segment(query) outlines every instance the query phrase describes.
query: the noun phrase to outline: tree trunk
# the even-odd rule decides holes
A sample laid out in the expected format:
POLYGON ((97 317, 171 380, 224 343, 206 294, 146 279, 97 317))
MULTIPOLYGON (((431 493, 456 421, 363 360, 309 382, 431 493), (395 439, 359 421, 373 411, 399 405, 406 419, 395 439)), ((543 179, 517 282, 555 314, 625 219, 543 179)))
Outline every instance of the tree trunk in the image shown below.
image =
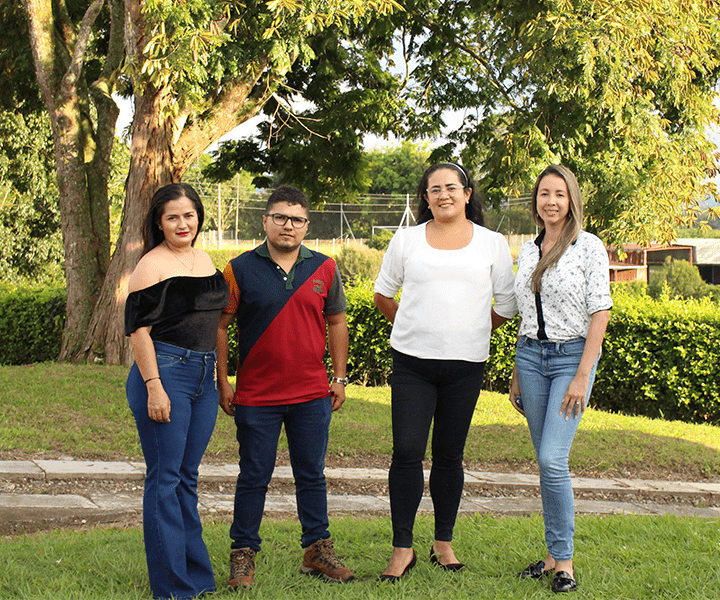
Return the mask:
MULTIPOLYGON (((88 184, 88 170, 95 159, 92 127, 88 120, 87 108, 90 104, 87 92, 80 84, 86 45, 90 35, 90 29, 100 10, 103 0, 94 0, 86 12, 77 35, 62 9, 55 7, 51 0, 23 0, 38 81, 51 121, 57 171, 67 290, 66 324, 64 328, 60 360, 73 356, 83 339, 106 271, 109 242, 107 233, 108 209, 106 200, 103 217, 102 200, 96 201, 88 184), (57 35, 56 28, 63 29, 63 36, 57 35)), ((99 188, 105 188, 101 174, 93 174, 99 188)))
POLYGON ((124 310, 128 289, 128 280, 141 255, 143 243, 142 234, 143 223, 153 195, 157 188, 172 182, 172 121, 160 115, 166 114, 167 96, 165 92, 153 90, 140 97, 136 95, 130 168, 126 189, 125 207, 120 235, 81 350, 73 357, 74 361, 92 361, 102 358, 106 364, 132 364, 133 357, 129 342, 124 333, 124 310))

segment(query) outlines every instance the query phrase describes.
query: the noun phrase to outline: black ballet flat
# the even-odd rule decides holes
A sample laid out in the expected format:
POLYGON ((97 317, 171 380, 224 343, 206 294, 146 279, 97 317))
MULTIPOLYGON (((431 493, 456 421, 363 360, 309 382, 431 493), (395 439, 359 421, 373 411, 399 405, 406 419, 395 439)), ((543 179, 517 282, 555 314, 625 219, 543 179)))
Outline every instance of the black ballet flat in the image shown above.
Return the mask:
POLYGON ((433 546, 431 546, 430 555, 430 560, 431 564, 437 565, 441 568, 448 571, 457 572, 461 571, 465 569, 465 564, 461 563, 454 563, 443 565, 438 558, 438 556, 435 552, 433 546))
POLYGON ((551 588, 554 593, 564 593, 577 590, 577 582, 567 571, 561 571, 556 573, 552 583, 551 588))
POLYGON ((532 563, 525 569, 516 576, 522 579, 528 578, 539 579, 549 575, 549 570, 545 570, 545 562, 541 560, 536 563, 532 563))
POLYGON ((398 580, 404 576, 416 565, 417 559, 415 552, 413 550, 413 556, 410 562, 405 568, 401 575, 398 576, 389 574, 381 574, 378 579, 382 582, 396 583, 398 580))

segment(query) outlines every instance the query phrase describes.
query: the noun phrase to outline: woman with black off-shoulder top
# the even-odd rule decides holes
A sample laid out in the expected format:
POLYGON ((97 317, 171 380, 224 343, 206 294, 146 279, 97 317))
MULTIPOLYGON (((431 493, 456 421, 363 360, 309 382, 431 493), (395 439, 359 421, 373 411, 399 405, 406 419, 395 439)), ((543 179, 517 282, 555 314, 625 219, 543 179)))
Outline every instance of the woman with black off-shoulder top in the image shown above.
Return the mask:
POLYGON ((202 538, 202 528, 197 507, 197 482, 199 465, 214 428, 218 409, 215 344, 218 323, 229 296, 227 284, 207 253, 193 247, 205 216, 203 206, 195 190, 187 184, 170 184, 155 192, 144 226, 144 253, 130 279, 125 315, 125 333, 131 338, 135 360, 126 384, 128 401, 136 421, 146 465, 143 517, 145 549, 153 598, 189 599, 216 589, 208 552, 202 538))

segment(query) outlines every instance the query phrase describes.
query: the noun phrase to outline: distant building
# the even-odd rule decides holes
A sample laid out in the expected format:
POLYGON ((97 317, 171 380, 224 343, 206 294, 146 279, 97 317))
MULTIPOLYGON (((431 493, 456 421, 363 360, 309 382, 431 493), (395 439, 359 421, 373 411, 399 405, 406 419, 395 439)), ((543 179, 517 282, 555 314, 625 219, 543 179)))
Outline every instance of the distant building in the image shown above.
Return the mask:
POLYGON ((697 266, 701 276, 706 282, 711 284, 720 285, 720 239, 692 239, 685 238, 676 240, 676 244, 682 246, 688 246, 692 248, 692 258, 691 263, 697 266))
POLYGON ((653 273, 663 267, 666 258, 670 257, 674 260, 685 260, 698 267, 701 277, 707 282, 716 285, 720 284, 720 239, 698 239, 684 238, 678 240, 670 246, 655 244, 645 247, 635 244, 628 244, 623 246, 624 258, 620 260, 617 248, 613 247, 607 247, 610 264, 610 281, 641 281, 647 283, 652 280, 653 273))
POLYGON ((635 244, 628 244, 623 246, 624 258, 620 259, 618 249, 614 247, 607 247, 610 266, 610 282, 633 281, 641 281, 647 284, 652 278, 653 272, 661 268, 665 261, 666 257, 670 256, 674 260, 686 260, 693 264, 693 247, 678 244, 671 246, 665 246, 658 244, 652 244, 646 247, 635 244))

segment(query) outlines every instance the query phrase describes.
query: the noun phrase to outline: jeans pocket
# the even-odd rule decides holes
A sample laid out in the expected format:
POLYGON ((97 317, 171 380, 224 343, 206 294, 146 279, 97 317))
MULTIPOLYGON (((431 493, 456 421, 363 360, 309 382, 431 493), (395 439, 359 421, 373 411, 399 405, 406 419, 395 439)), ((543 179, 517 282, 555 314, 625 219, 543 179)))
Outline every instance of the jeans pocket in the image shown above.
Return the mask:
POLYGON ((179 356, 156 351, 156 360, 158 369, 170 368, 182 362, 183 358, 179 356))

